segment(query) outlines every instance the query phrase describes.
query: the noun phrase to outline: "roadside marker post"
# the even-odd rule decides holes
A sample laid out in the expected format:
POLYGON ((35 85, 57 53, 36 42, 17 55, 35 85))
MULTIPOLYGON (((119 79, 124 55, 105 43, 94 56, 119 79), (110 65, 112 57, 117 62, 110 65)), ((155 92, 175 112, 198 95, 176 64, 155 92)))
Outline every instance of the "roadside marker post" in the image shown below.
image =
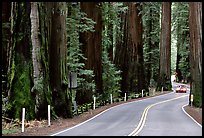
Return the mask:
POLYGON ((144 95, 144 93, 142 89, 142 98, 144 95))
POLYGON ((162 86, 161 92, 163 93, 163 88, 162 86))
POLYGON ((94 99, 93 110, 95 110, 95 106, 96 98, 95 96, 94 99))
POLYGON ((193 94, 191 94, 191 100, 190 98, 191 102, 191 106, 192 106, 193 100, 193 94))
POLYGON ((112 103, 112 94, 110 94, 110 95, 111 105, 112 103))
POLYGON ((24 125, 25 113, 25 108, 23 108, 22 111, 22 132, 24 132, 24 125))
POLYGON ((50 105, 48 105, 48 125, 50 128, 50 105))
POLYGON ((126 92, 125 94, 124 101, 126 101, 126 92))

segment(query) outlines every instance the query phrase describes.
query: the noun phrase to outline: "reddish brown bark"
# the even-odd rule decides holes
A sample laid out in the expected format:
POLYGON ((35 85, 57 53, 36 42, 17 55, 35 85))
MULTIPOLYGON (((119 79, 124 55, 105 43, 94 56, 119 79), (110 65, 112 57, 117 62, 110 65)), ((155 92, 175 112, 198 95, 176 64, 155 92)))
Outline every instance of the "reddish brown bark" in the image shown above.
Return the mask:
POLYGON ((87 69, 90 69, 94 71, 96 87, 96 92, 99 93, 103 93, 102 82, 102 15, 100 7, 100 3, 94 2, 80 2, 81 10, 82 11, 86 13, 88 18, 90 18, 97 23, 95 25, 94 27, 95 31, 93 32, 85 32, 80 35, 80 41, 82 42, 83 46, 82 45, 84 54, 87 59, 85 62, 85 65, 87 69))
POLYGON ((122 39, 118 38, 119 39, 116 46, 116 53, 114 63, 118 66, 121 71, 122 69, 122 74, 121 89, 123 93, 126 92, 130 91, 139 92, 143 89, 144 89, 144 76, 143 59, 143 55, 142 34, 142 25, 141 16, 139 13, 138 6, 140 6, 139 3, 128 2, 124 4, 128 6, 128 12, 125 14, 121 15, 124 24, 122 24, 121 28, 124 34, 122 39), (123 40, 123 42, 120 41, 123 40))
POLYGON ((144 87, 144 80, 143 55, 142 35, 142 21, 141 14, 139 14, 139 10, 138 9, 140 5, 139 3, 130 3, 128 4, 129 8, 129 16, 128 14, 129 19, 128 22, 129 26, 128 31, 129 35, 128 42, 128 46, 127 44, 130 53, 127 54, 130 55, 130 61, 129 68, 131 69, 129 72, 130 79, 129 81, 131 82, 130 86, 130 90, 132 91, 141 92, 144 87))
POLYGON ((171 66, 171 2, 162 2, 162 15, 161 28, 160 53, 160 81, 159 83, 160 87, 164 87, 164 89, 169 89, 169 86, 167 85, 171 84, 170 82, 171 70, 170 72, 171 66))
POLYGON ((50 58, 50 83, 52 91, 52 100, 54 105, 55 113, 59 116, 66 118, 68 117, 72 117, 71 108, 71 98, 70 96, 68 101, 68 99, 67 90, 69 89, 63 87, 65 81, 67 81, 68 77, 68 73, 66 63, 67 48, 66 43, 66 3, 64 2, 54 2, 53 5, 52 21, 51 30, 51 37, 49 50, 50 58))
POLYGON ((2 61, 2 70, 1 70, 3 77, 2 76, 2 81, 5 81, 2 84, 2 89, 3 95, 7 96, 10 95, 5 93, 11 88, 9 88, 10 86, 7 87, 8 81, 9 81, 8 70, 11 70, 8 68, 11 68, 10 63, 11 59, 12 47, 10 43, 11 37, 11 27, 5 27, 10 23, 11 23, 10 19, 11 13, 11 2, 2 2, 2 36, 3 34, 2 41, 2 49, 1 53, 2 61))
POLYGON ((191 89, 192 94, 193 92, 194 98, 193 104, 196 106, 202 107, 202 3, 200 2, 190 2, 189 5, 189 20, 190 38, 190 59, 192 84, 191 89))

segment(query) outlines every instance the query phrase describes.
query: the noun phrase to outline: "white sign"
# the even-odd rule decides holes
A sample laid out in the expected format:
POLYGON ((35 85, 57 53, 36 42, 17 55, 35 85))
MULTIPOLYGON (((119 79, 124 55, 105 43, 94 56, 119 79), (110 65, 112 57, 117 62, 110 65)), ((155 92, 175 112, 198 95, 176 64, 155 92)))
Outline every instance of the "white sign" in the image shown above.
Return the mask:
POLYGON ((71 72, 69 73, 68 82, 68 86, 70 89, 70 82, 71 84, 71 88, 76 88, 77 86, 77 73, 73 72, 71 72))

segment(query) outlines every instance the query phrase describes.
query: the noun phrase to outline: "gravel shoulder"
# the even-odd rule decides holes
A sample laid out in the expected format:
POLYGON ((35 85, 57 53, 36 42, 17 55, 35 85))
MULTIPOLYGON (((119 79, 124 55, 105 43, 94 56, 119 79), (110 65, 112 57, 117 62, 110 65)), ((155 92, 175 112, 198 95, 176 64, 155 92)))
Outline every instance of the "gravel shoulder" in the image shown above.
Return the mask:
MULTIPOLYGON (((46 120, 45 120, 42 121, 44 125, 38 126, 40 125, 29 127, 31 126, 29 126, 25 128, 25 132, 21 133, 21 128, 17 128, 20 129, 16 132, 8 134, 2 134, 2 136, 48 136, 55 133, 59 131, 76 125, 89 119, 103 111, 111 107, 124 103, 125 101, 121 101, 121 102, 114 103, 112 104, 108 104, 95 109, 96 110, 90 110, 72 118, 65 119, 61 118, 56 119, 58 120, 52 120, 51 122, 51 126, 49 127, 48 128, 46 120)), ((195 119, 198 123, 202 125, 202 108, 197 108, 189 106, 185 106, 184 109, 187 113, 195 119)), ((126 102, 129 102, 148 98, 151 96, 148 96, 146 97, 134 99, 131 99, 127 101, 126 102)), ((159 93, 155 95, 155 96, 168 93, 169 92, 162 92, 164 93, 159 93)), ((39 123, 41 122, 39 121, 35 121, 39 123)))

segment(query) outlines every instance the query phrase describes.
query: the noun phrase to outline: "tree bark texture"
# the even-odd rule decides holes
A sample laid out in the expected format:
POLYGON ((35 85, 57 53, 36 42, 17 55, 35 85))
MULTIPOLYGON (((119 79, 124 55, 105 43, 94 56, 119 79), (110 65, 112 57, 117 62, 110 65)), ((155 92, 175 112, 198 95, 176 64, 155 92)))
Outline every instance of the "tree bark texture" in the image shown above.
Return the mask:
POLYGON ((30 16, 31 20, 31 33, 32 49, 32 55, 33 65, 33 69, 34 85, 36 80, 40 79, 41 76, 42 78, 42 68, 40 56, 40 50, 41 46, 40 41, 38 36, 39 32, 39 21, 38 6, 37 2, 31 2, 31 12, 30 16))
POLYGON ((12 38, 11 36, 12 55, 10 63, 11 65, 12 78, 10 81, 11 87, 10 92, 10 96, 9 101, 12 107, 11 106, 11 111, 8 113, 10 117, 15 118, 21 118, 22 116, 21 117, 22 108, 24 107, 28 110, 27 119, 30 119, 34 117, 34 100, 33 96, 30 91, 32 86, 31 65, 32 59, 31 50, 30 27, 30 3, 28 2, 19 2, 21 3, 12 2, 11 21, 11 32, 12 38))
POLYGON ((138 6, 140 6, 138 3, 128 2, 124 4, 128 7, 128 11, 125 13, 121 14, 121 26, 120 28, 123 33, 123 37, 121 34, 121 38, 117 38, 114 62, 118 68, 122 71, 121 76, 122 74, 121 86, 122 94, 130 92, 130 91, 139 92, 144 88, 144 83, 145 79, 144 74, 143 60, 143 55, 142 34, 142 21, 141 16, 139 12, 138 6))
POLYGON ((198 107, 202 107, 202 2, 190 2, 189 5, 189 20, 190 38, 190 64, 191 68, 192 90, 191 90, 194 96, 193 104, 198 107))
POLYGON ((8 89, 7 84, 9 84, 8 70, 10 70, 9 62, 11 58, 11 47, 10 43, 11 37, 11 19, 10 21, 11 13, 11 3, 9 2, 3 2, 2 5, 2 36, 3 34, 2 41, 2 49, 1 53, 2 61, 2 71, 1 69, 2 75, 2 94, 7 97, 9 95, 8 93, 9 87, 8 89))
POLYGON ((46 106, 45 101, 44 97, 45 97, 43 89, 44 88, 43 81, 44 81, 42 64, 41 53, 41 48, 42 48, 39 36, 40 32, 39 15, 38 7, 38 3, 36 2, 31 2, 31 11, 30 15, 31 25, 31 33, 32 49, 32 53, 33 71, 33 79, 34 85, 31 91, 33 92, 31 93, 35 93, 35 110, 36 118, 39 118, 44 117, 45 119, 46 114, 45 110, 47 105, 46 106))
POLYGON ((170 82, 171 76, 171 56, 171 2, 162 2, 162 13, 161 30, 161 34, 160 51, 160 80, 159 84, 161 88, 162 87, 167 90, 168 89, 170 89, 170 86, 168 86, 172 84, 170 82))
POLYGON ((80 37, 80 41, 82 44, 83 50, 84 54, 87 59, 85 62, 85 66, 86 68, 94 71, 96 87, 96 92, 100 94, 104 93, 103 92, 102 81, 102 13, 100 7, 100 3, 96 2, 82 2, 80 3, 81 11, 86 13, 88 18, 90 18, 97 23, 95 25, 94 27, 95 31, 93 32, 87 32, 81 33, 80 37))
POLYGON ((49 67, 50 73, 50 83, 52 91, 52 98, 56 115, 59 116, 66 118, 68 117, 72 117, 71 108, 71 97, 68 97, 67 87, 68 85, 64 82, 67 82, 68 78, 68 72, 66 64, 67 51, 66 40, 66 3, 64 2, 53 2, 52 22, 51 31, 51 36, 49 52, 50 54, 49 59, 50 57, 49 63, 50 69, 49 67))
MULTIPOLYGON (((110 38, 111 43, 108 49, 108 56, 111 62, 112 64, 113 62, 113 44, 114 46, 113 41, 113 32, 114 34, 113 29, 113 22, 110 21, 108 24, 108 34, 110 38)), ((113 6, 110 1, 108 4, 108 9, 109 13, 108 16, 109 20, 112 20, 112 13, 111 15, 113 6)))
POLYGON ((130 69, 128 77, 129 76, 130 78, 130 91, 141 92, 144 87, 144 78, 143 58, 143 54, 142 35, 142 21, 141 14, 139 14, 139 10, 138 9, 140 5, 137 3, 135 3, 131 2, 133 3, 128 3, 129 10, 128 15, 128 41, 127 45, 128 49, 128 55, 130 56, 129 60, 129 69, 130 69))
POLYGON ((125 35, 117 35, 116 42, 115 50, 114 63, 117 67, 118 68, 123 72, 121 73, 122 79, 120 83, 121 85, 121 91, 124 92, 128 90, 127 88, 128 88, 127 82, 126 78, 127 79, 128 68, 127 65, 128 59, 127 61, 128 56, 126 55, 127 53, 127 49, 125 45, 126 35, 125 36, 126 32, 126 23, 127 25, 126 17, 127 19, 126 13, 121 13, 123 14, 120 14, 121 21, 119 31, 123 33, 125 35))

